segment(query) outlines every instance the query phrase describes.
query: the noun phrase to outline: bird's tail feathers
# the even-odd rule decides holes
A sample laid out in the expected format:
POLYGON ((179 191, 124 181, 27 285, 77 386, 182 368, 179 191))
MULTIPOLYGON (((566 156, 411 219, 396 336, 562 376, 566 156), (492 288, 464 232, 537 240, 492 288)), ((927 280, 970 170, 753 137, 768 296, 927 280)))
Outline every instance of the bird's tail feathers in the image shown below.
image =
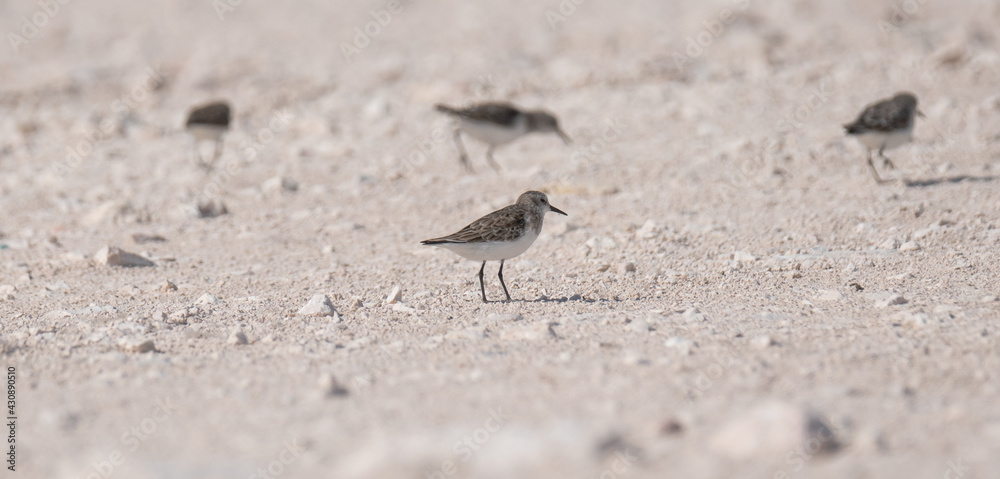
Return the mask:
POLYGON ((443 104, 436 104, 435 109, 440 112, 451 114, 453 114, 457 113, 457 110, 453 108, 443 104))
POLYGON ((431 245, 448 244, 452 244, 461 243, 460 241, 456 241, 451 239, 443 238, 437 238, 433 239, 424 240, 419 243, 422 245, 431 245))
POLYGON ((843 126, 848 134, 859 134, 864 132, 864 128, 854 123, 851 124, 847 124, 843 125, 843 126))

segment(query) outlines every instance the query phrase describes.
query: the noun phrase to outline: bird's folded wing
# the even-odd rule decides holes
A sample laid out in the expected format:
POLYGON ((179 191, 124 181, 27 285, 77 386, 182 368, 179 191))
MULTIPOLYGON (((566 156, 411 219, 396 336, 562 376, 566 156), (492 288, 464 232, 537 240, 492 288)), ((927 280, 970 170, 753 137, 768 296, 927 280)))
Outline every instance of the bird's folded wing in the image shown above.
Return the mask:
POLYGON ((495 103, 489 103, 475 106, 461 110, 452 111, 455 115, 469 120, 486 121, 502 125, 509 125, 513 124, 516 118, 521 112, 507 104, 495 103))
POLYGON ((909 115, 906 109, 891 101, 885 101, 869 106, 853 125, 857 127, 861 130, 868 131, 889 132, 905 128, 910 120, 909 115))
POLYGON ((508 206, 477 220, 456 233, 444 237, 428 240, 427 244, 442 243, 468 243, 514 241, 522 235, 526 226, 524 212, 514 206, 508 206))

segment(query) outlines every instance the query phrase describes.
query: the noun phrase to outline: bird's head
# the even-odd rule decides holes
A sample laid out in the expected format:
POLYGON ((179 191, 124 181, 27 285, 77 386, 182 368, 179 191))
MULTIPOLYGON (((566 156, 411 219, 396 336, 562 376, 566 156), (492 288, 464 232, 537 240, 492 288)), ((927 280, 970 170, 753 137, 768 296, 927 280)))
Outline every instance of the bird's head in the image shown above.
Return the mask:
POLYGON ((532 131, 543 133, 551 132, 555 133, 568 145, 572 143, 571 138, 560 128, 558 120, 555 116, 550 113, 543 111, 537 111, 529 113, 529 126, 532 131))
POLYGON ((565 216, 569 216, 565 212, 551 205, 547 197, 544 193, 537 191, 529 191, 522 194, 517 200, 517 204, 531 208, 543 215, 547 212, 551 211, 565 216))
POLYGON ((917 108, 918 102, 916 96, 912 93, 903 91, 898 93, 893 97, 893 101, 909 111, 915 112, 919 116, 924 117, 923 113, 917 108))

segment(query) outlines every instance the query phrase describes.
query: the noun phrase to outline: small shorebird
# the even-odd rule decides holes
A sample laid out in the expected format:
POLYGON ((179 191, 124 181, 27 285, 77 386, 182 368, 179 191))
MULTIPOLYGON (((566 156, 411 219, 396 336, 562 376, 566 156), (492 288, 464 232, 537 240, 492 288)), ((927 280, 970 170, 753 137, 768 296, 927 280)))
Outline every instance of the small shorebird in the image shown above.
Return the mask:
POLYGON ((467 259, 483 262, 479 274, 483 303, 487 302, 484 283, 484 269, 487 261, 501 261, 498 276, 508 301, 512 300, 503 279, 503 268, 504 262, 525 252, 540 234, 545 213, 551 211, 559 214, 566 215, 563 211, 550 205, 546 194, 536 191, 528 191, 519 196, 516 203, 486 215, 470 224, 456 233, 447 236, 422 241, 421 244, 443 247, 467 259))
POLYGON ((186 130, 194 137, 195 158, 206 168, 211 169, 217 159, 221 156, 223 143, 222 138, 229 128, 231 117, 231 110, 229 104, 223 101, 218 101, 193 108, 189 114, 185 126, 186 130), (214 153, 211 162, 206 164, 201 156, 199 149, 199 144, 206 141, 211 141, 214 145, 214 153))
POLYGON ((883 180, 879 177, 872 160, 872 151, 877 149, 879 157, 883 159, 883 166, 895 169, 895 165, 884 154, 884 150, 893 148, 909 142, 912 137, 915 115, 924 116, 917 107, 918 99, 910 92, 901 92, 890 98, 868 105, 853 123, 843 125, 848 135, 856 136, 861 143, 867 148, 867 163, 876 181, 881 184, 883 180))
POLYGON ((453 134, 456 145, 460 153, 460 161, 468 171, 472 171, 468 161, 468 156, 460 137, 462 131, 474 138, 488 145, 486 157, 491 166, 498 172, 499 168, 491 155, 496 147, 509 143, 522 136, 534 132, 544 133, 553 131, 568 145, 572 141, 559 127, 557 117, 545 111, 523 111, 507 103, 484 103, 463 109, 457 109, 441 104, 436 105, 436 109, 457 119, 458 125, 453 134))

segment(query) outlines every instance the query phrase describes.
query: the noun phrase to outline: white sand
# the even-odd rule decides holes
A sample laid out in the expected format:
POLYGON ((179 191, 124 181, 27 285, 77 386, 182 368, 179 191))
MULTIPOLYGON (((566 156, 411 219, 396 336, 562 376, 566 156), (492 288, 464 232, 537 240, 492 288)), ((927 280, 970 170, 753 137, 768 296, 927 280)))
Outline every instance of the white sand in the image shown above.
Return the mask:
MULTIPOLYGON (((1000 252, 1000 38, 1000 6, 993 1, 913 2, 912 16, 866 2, 584 2, 551 29, 546 16, 559 2, 406 2, 362 49, 345 60, 341 50, 386 2, 243 2, 221 20, 209 1, 127 2, 88 0, 67 3, 17 52, 0 48, 0 326, 5 365, 18 367, 18 477, 243 478, 271 465, 270 477, 660 477, 987 478, 1000 472, 1000 252), (454 231, 529 189, 543 189, 568 218, 550 214, 535 246, 504 268, 514 303, 480 303, 477 264, 417 242, 454 231), (489 171, 480 143, 467 142, 476 175, 462 173, 445 117, 431 106, 500 98, 553 111, 576 143, 568 148, 554 135, 535 135, 497 150, 502 176, 489 171), (889 152, 899 169, 881 175, 902 181, 878 187, 864 165, 864 149, 841 130, 865 104, 904 89, 917 93, 927 118, 917 122, 914 142, 889 152), (233 103, 236 121, 218 170, 206 180, 180 127, 190 105, 221 97, 233 103), (94 264, 93 255, 107 244, 151 259, 157 266, 129 269, 94 264), (803 411, 813 411, 836 435, 837 450, 804 437, 803 411), (197 199, 217 193, 230 214, 205 220, 191 214, 197 199), (329 296, 339 316, 295 316, 314 294, 329 296), (167 241, 135 244, 133 233, 161 234, 167 241), (384 303, 398 285, 403 301, 384 303), (156 352, 135 353, 150 339, 156 352)), ((31 1, 0 5, 4 31, 20 31, 20 18, 41 10, 31 1)), ((491 263, 487 294, 503 296, 491 263)))

